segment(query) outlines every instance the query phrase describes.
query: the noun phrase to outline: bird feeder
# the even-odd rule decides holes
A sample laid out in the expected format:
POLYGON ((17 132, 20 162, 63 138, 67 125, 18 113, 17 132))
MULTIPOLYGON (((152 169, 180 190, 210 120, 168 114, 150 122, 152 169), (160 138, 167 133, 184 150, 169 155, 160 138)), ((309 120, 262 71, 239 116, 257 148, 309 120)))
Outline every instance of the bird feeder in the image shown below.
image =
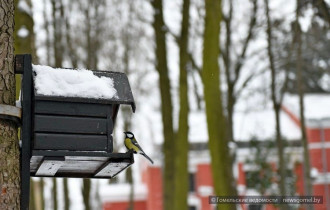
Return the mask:
MULTIPOLYGON (((30 176, 43 177, 65 177, 88 178, 112 178, 132 164, 134 160, 132 152, 122 153, 113 153, 113 139, 112 134, 120 104, 131 105, 133 112, 135 111, 135 104, 127 77, 124 73, 105 71, 92 71, 94 76, 112 80, 116 95, 111 98, 96 98, 84 97, 84 94, 78 92, 76 96, 61 96, 49 94, 43 94, 41 87, 36 87, 36 80, 38 72, 33 69, 30 55, 17 55, 15 61, 15 73, 23 75, 22 84, 22 134, 21 169, 22 193, 22 203, 29 198, 23 195, 29 194, 29 182, 30 176)), ((69 69, 67 71, 74 71, 75 74, 79 74, 77 70, 69 69)), ((81 89, 78 86, 76 90, 81 89)))

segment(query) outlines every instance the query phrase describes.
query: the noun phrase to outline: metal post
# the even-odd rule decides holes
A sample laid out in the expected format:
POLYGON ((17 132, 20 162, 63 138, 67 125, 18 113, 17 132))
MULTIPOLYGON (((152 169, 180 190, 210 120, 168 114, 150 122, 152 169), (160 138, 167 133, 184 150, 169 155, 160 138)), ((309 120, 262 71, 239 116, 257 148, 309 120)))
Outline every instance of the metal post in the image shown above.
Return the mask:
MULTIPOLYGON (((28 210, 29 208, 30 179, 30 167, 31 149, 30 145, 31 139, 31 106, 32 84, 32 72, 31 55, 18 55, 16 61, 17 62, 23 61, 23 75, 22 90, 23 94, 22 101, 22 109, 23 113, 22 120, 22 138, 21 161, 21 174, 20 172, 21 178, 21 210, 28 210)), ((14 65, 19 67, 19 64, 14 65)))

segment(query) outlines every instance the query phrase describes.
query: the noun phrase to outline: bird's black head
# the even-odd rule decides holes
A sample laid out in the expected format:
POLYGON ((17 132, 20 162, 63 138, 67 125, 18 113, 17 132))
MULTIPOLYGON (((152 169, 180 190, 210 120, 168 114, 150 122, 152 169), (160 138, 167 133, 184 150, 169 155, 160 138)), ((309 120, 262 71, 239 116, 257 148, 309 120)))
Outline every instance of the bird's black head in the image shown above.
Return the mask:
POLYGON ((126 136, 126 138, 134 139, 132 138, 134 138, 134 134, 132 132, 128 131, 124 132, 126 136))

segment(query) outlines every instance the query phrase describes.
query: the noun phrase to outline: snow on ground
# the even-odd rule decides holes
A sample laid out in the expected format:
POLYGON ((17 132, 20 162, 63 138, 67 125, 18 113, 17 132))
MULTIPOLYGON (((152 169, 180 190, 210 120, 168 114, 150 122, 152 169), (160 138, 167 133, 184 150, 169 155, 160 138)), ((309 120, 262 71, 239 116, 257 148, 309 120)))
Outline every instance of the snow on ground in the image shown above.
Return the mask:
POLYGON ((47 66, 33 65, 33 70, 36 74, 34 78, 35 87, 37 94, 42 95, 52 96, 75 97, 88 98, 105 99, 109 99, 117 97, 117 92, 114 87, 114 83, 111 78, 103 77, 99 77, 93 74, 93 72, 88 70, 74 70, 55 68, 57 69, 47 66))
MULTIPOLYGON (((112 201, 128 201, 131 188, 130 184, 126 183, 121 183, 123 184, 102 185, 100 189, 101 200, 103 203, 107 201, 107 202, 112 201)), ((147 189, 145 184, 139 183, 134 185, 134 199, 137 200, 142 200, 146 199, 147 193, 147 189)))

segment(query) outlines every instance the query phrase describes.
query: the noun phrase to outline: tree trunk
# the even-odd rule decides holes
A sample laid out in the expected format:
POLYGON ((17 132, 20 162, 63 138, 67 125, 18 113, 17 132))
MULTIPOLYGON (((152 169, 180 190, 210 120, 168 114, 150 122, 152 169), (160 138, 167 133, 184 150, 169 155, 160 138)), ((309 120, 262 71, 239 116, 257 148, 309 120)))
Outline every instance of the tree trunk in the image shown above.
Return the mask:
POLYGON ((56 178, 52 178, 53 186, 52 190, 53 206, 53 210, 57 210, 58 209, 57 200, 58 202, 57 195, 57 183, 56 178))
MULTIPOLYGON (((301 32, 300 25, 298 20, 300 14, 299 1, 297 0, 296 16, 295 27, 295 39, 297 47, 296 69, 297 79, 297 84, 299 97, 300 115, 301 131, 303 150, 304 163, 303 167, 304 187, 305 195, 309 196, 313 195, 312 188, 310 173, 310 160, 308 146, 306 131, 305 125, 304 106, 304 85, 302 75, 303 71, 301 65, 302 61, 301 56, 302 52, 301 51, 301 32)), ((307 209, 310 210, 314 209, 312 204, 308 205, 307 203, 307 209)))
POLYGON ((36 209, 36 202, 35 187, 35 181, 31 179, 30 180, 30 196, 29 209, 34 210, 36 209))
POLYGON ((322 15, 322 18, 326 21, 327 21, 328 26, 330 26, 330 12, 328 3, 324 0, 313 0, 313 1, 311 0, 311 1, 315 8, 317 8, 322 15))
MULTIPOLYGON (((13 121, 0 119, 0 156, 3 158, 0 158, 0 209, 20 209, 20 181, 19 152, 19 148, 17 134, 17 126, 13 121)), ((14 0, 0 0, 0 18, 1 16, 0 25, 0 104, 15 105, 15 85, 14 62, 14 48, 13 44, 14 38, 14 0)))
POLYGON ((40 197, 42 198, 40 198, 41 202, 41 210, 45 210, 45 206, 44 191, 44 178, 41 178, 40 181, 40 195, 41 193, 40 197))
MULTIPOLYGON (((219 52, 220 54, 219 47, 220 23, 221 19, 221 0, 205 0, 205 6, 206 12, 205 19, 204 40, 203 59, 202 78, 204 86, 204 92, 208 131, 209 137, 209 147, 211 158, 211 163, 214 186, 216 195, 228 196, 231 195, 236 195, 235 183, 233 178, 231 160, 228 149, 226 134, 226 124, 222 104, 222 98, 220 88, 220 74, 218 60, 219 52)), ((221 209, 236 209, 235 205, 226 204, 228 205, 221 205, 221 209)))
POLYGON ((227 100, 227 121, 228 129, 227 133, 228 137, 228 141, 235 141, 234 136, 234 118, 233 120, 234 114, 234 110, 236 102, 236 97, 233 95, 235 95, 234 90, 234 86, 230 84, 228 85, 227 100))
POLYGON ((83 179, 83 187, 82 191, 83 195, 83 201, 85 205, 85 210, 89 210, 91 209, 90 206, 90 194, 91 184, 90 179, 83 179))
POLYGON ((68 185, 68 179, 66 178, 63 179, 63 183, 64 199, 64 210, 69 210, 70 206, 69 194, 68 185))
POLYGON ((184 0, 183 3, 182 15, 181 32, 179 44, 180 52, 180 64, 179 93, 180 101, 179 122, 179 126, 176 138, 175 147, 176 154, 175 165, 175 174, 174 209, 178 210, 187 209, 187 200, 189 184, 188 169, 188 153, 189 149, 188 134, 188 122, 189 102, 188 97, 187 68, 189 59, 188 52, 189 23, 189 18, 190 0, 184 0))
POLYGON ((156 68, 159 74, 159 84, 161 100, 162 120, 163 124, 164 146, 163 144, 164 158, 164 168, 163 183, 164 189, 163 198, 164 210, 172 210, 174 207, 174 198, 173 194, 174 186, 174 176, 175 152, 174 148, 175 146, 173 126, 172 107, 172 100, 170 91, 171 89, 168 74, 167 56, 166 49, 166 28, 163 17, 163 9, 162 0, 155 0, 151 2, 154 9, 154 19, 153 26, 155 34, 156 52, 156 68))
POLYGON ((54 49, 55 67, 62 67, 63 55, 62 35, 62 27, 63 23, 62 18, 64 14, 63 13, 63 9, 62 1, 53 0, 51 1, 52 5, 53 27, 53 34, 54 38, 53 45, 54 49))
POLYGON ((50 24, 47 17, 47 9, 46 4, 43 4, 43 17, 45 22, 44 25, 44 29, 46 33, 46 60, 47 65, 51 65, 51 44, 50 37, 51 37, 49 29, 50 24))
MULTIPOLYGON (((280 96, 276 96, 276 86, 277 82, 276 77, 276 71, 274 61, 272 41, 272 28, 269 11, 269 5, 268 0, 265 0, 266 13, 267 23, 267 39, 268 45, 267 50, 271 73, 271 94, 274 112, 275 112, 276 128, 276 142, 278 157, 278 167, 280 178, 279 182, 280 194, 282 196, 286 196, 286 188, 285 190, 286 182, 285 184, 286 176, 286 165, 284 161, 284 148, 283 141, 281 136, 280 115, 280 106, 281 108, 280 96)), ((282 209, 288 209, 288 206, 283 204, 279 207, 282 209)))

